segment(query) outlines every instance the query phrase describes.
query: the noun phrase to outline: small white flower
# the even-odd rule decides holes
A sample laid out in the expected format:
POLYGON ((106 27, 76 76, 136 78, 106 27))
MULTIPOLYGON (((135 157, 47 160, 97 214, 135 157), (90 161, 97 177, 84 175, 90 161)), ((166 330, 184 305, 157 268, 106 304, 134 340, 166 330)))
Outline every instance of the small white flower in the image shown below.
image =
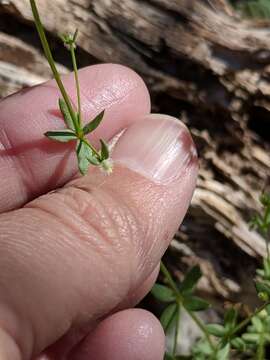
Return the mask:
POLYGON ((108 175, 112 173, 113 169, 113 163, 112 159, 108 158, 110 159, 103 160, 100 165, 100 169, 107 174, 108 174, 108 175))

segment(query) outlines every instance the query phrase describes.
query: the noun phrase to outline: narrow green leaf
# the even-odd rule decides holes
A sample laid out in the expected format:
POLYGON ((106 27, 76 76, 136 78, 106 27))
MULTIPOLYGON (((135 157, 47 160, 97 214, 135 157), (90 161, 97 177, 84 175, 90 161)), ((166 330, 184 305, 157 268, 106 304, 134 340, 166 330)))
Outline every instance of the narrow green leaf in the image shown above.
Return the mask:
POLYGON ((192 349, 192 353, 195 357, 192 358, 194 359, 198 359, 203 360, 210 359, 210 355, 213 354, 212 348, 211 347, 208 341, 207 342, 205 338, 203 338, 196 343, 192 349))
POLYGON ((252 333, 246 333, 242 335, 242 339, 246 342, 251 343, 258 343, 260 340, 260 334, 252 333))
POLYGON ((162 302, 171 302, 175 300, 175 295, 173 291, 169 288, 166 286, 159 284, 155 284, 151 291, 153 296, 157 299, 162 302))
POLYGON ((199 266, 195 266, 187 273, 183 281, 180 286, 180 291, 183 292, 192 292, 194 288, 198 282, 202 275, 201 271, 199 266))
POLYGON ((215 336, 218 337, 223 337, 227 332, 223 325, 217 324, 208 324, 207 323, 206 328, 210 334, 215 336))
POLYGON ((101 164, 98 158, 93 154, 90 155, 90 153, 87 157, 87 158, 91 165, 97 166, 101 164))
POLYGON ((101 147, 101 154, 102 160, 107 160, 109 157, 109 150, 108 145, 104 140, 100 139, 101 147))
POLYGON ((86 135, 92 132, 98 127, 102 120, 104 116, 105 110, 104 110, 96 116, 93 120, 84 126, 83 131, 85 135, 86 135))
POLYGON ((88 158, 89 155, 91 155, 89 147, 82 141, 80 141, 77 143, 76 154, 77 152, 78 166, 80 171, 82 175, 85 175, 87 172, 90 164, 88 158))
POLYGON ((235 349, 239 350, 244 351, 246 350, 246 345, 243 339, 239 337, 234 338, 231 342, 231 344, 235 349))
POLYGON ((270 280, 270 260, 269 258, 265 258, 263 261, 263 266, 265 274, 263 274, 263 278, 264 277, 269 280, 270 280))
POLYGON ((65 123, 69 129, 74 130, 74 126, 72 118, 70 114, 67 106, 65 101, 61 98, 59 98, 59 107, 62 114, 64 118, 65 123))
POLYGON ((53 140, 61 142, 68 142, 77 139, 77 135, 72 131, 67 129, 65 130, 61 130, 49 131, 44 134, 47 137, 53 140))
POLYGON ((258 333, 263 331, 264 330, 264 326, 262 321, 258 316, 254 316, 251 320, 252 325, 253 325, 256 332, 258 332, 258 333))
POLYGON ((78 162, 79 170, 84 176, 87 172, 90 164, 96 166, 100 165, 100 162, 96 155, 93 152, 89 146, 82 141, 77 142, 77 148, 76 150, 78 162))
POLYGON ((231 329, 235 327, 238 314, 238 312, 233 308, 229 308, 225 313, 224 319, 225 327, 231 329))
POLYGON ((227 360, 229 357, 230 349, 230 345, 228 342, 223 348, 218 351, 216 356, 216 360, 227 360))
POLYGON ((166 307, 162 314, 161 313, 160 321, 163 327, 165 333, 167 332, 169 328, 172 323, 176 318, 177 310, 177 305, 178 304, 174 303, 166 307))
POLYGON ((73 42, 75 43, 77 39, 78 35, 78 31, 80 30, 76 29, 73 36, 73 42))
POLYGON ((198 297, 194 296, 190 296, 185 298, 183 304, 186 309, 190 311, 202 311, 208 309, 210 305, 209 304, 208 302, 198 297))

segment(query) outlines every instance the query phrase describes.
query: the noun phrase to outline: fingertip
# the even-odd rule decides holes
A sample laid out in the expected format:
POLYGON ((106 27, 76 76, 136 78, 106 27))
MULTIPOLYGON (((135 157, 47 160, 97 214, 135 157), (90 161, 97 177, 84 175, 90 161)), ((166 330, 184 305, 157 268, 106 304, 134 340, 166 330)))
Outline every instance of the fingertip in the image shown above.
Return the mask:
POLYGON ((2 329, 0 329, 0 359, 3 360, 11 360, 9 359, 16 360, 20 360, 22 359, 22 355, 17 343, 15 339, 8 333, 2 329))
POLYGON ((156 317, 151 313, 145 310, 139 309, 130 309, 116 313, 102 321, 92 333, 75 349, 70 358, 74 360, 88 360, 90 357, 96 360, 117 360, 121 359, 132 360, 162 360, 165 352, 165 335, 160 323, 156 317))
POLYGON ((118 64, 99 64, 79 70, 79 74, 82 91, 82 98, 85 99, 83 109, 86 119, 88 118, 88 114, 92 114, 97 111, 101 111, 105 108, 105 113, 104 120, 93 135, 92 142, 101 137, 109 139, 121 129, 124 129, 134 122, 144 114, 150 113, 151 105, 149 92, 142 78, 133 70, 125 66, 118 64), (102 91, 96 96, 98 86, 102 86, 102 91))
POLYGON ((125 299, 114 309, 114 312, 134 307, 141 302, 146 295, 150 292, 156 281, 158 277, 160 269, 160 262, 158 265, 151 273, 139 286, 134 289, 132 288, 125 299))

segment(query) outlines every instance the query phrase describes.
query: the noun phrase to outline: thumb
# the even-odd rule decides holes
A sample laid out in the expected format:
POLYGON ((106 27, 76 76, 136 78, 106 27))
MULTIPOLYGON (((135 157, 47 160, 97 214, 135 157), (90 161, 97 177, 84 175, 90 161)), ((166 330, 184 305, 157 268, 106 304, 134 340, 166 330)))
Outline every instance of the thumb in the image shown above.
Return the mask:
POLYGON ((41 197, 30 203, 24 208, 0 216, 1 251, 0 258, 0 339, 2 355, 0 359, 29 359, 56 341, 71 330, 94 324, 124 301, 155 269, 187 210, 195 185, 197 173, 197 161, 196 152, 191 138, 185 126, 175 119, 160 115, 151 115, 143 118, 127 129, 117 142, 113 154, 115 165, 113 174, 107 177, 97 169, 92 169, 87 176, 75 180, 64 187, 41 197))

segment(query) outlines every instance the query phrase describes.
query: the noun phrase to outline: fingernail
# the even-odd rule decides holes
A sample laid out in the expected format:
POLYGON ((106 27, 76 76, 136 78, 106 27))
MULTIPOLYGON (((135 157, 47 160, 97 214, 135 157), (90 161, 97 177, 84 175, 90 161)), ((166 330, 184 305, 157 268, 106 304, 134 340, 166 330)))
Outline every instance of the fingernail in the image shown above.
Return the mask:
POLYGON ((184 125, 178 120, 170 116, 155 114, 147 116, 130 126, 120 137, 113 150, 112 157, 115 163, 118 163, 150 179, 151 181, 162 184, 166 184, 174 181, 184 173, 189 166, 197 161, 196 149, 190 134, 184 125))

